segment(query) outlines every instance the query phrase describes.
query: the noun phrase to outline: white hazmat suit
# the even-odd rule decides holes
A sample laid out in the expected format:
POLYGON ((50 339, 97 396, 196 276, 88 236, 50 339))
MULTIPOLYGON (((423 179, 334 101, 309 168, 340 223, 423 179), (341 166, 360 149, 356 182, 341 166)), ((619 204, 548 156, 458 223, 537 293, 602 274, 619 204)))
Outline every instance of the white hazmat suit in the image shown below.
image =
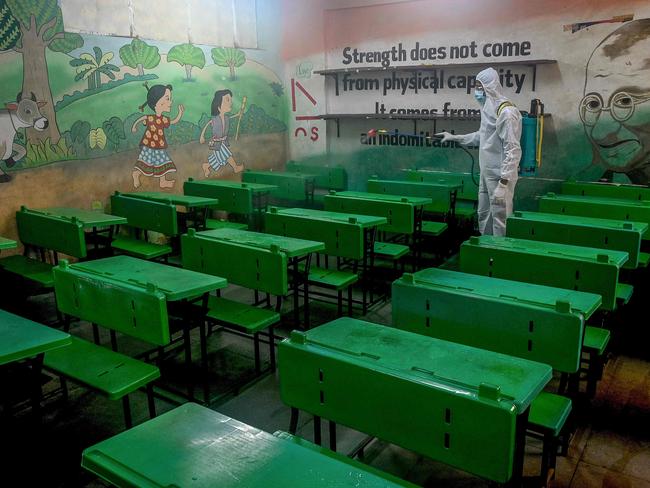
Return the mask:
POLYGON ((483 86, 486 98, 481 110, 481 122, 479 131, 463 135, 443 134, 443 141, 448 140, 456 141, 463 145, 479 146, 480 179, 478 201, 478 220, 479 230, 482 235, 504 236, 506 229, 506 218, 512 214, 514 192, 518 176, 518 168, 522 152, 520 142, 522 126, 521 115, 516 107, 504 96, 497 72, 492 67, 479 72, 476 78, 483 86))

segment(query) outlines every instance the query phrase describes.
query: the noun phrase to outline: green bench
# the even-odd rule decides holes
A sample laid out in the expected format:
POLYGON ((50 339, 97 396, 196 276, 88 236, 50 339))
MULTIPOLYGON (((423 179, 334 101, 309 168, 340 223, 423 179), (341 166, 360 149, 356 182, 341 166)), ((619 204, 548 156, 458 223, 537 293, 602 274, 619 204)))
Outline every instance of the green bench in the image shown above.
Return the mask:
POLYGON ((53 270, 57 307, 66 319, 66 331, 69 327, 69 317, 75 317, 111 330, 113 350, 73 336, 71 345, 46 353, 43 365, 61 377, 63 394, 67 397, 66 379, 70 379, 90 389, 100 392, 111 400, 122 400, 126 425, 128 429, 132 424, 129 395, 142 387, 146 387, 150 417, 156 416, 152 382, 161 376, 157 367, 129 357, 116 351, 115 331, 161 346, 169 343, 169 327, 165 295, 152 285, 144 289, 102 277, 93 277, 72 268, 65 261, 53 270))
MULTIPOLYGON (((431 268, 412 274, 406 274, 392 284, 392 322, 395 327, 420 334, 544 363, 563 373, 576 373, 580 367, 582 351, 587 350, 582 338, 591 327, 585 327, 585 322, 600 305, 601 296, 593 294, 431 268)), ((544 449, 542 460, 542 476, 555 467, 554 453, 557 447, 558 438, 571 410, 571 399, 544 392, 532 402, 528 429, 543 435, 544 449)))
POLYGON ((650 200, 650 187, 646 186, 614 183, 590 182, 567 181, 562 183, 561 188, 561 193, 567 195, 573 195, 635 200, 650 200))
POLYGON ((321 418, 344 425, 495 482, 504 482, 521 477, 526 423, 530 404, 551 378, 551 368, 547 365, 349 318, 340 318, 304 333, 293 330, 290 338, 279 344, 280 391, 283 402, 292 408, 290 432, 295 432, 300 409, 314 415, 315 435, 319 432, 321 418))
POLYGON ((269 293, 278 297, 276 309, 265 309, 216 296, 210 296, 208 300, 208 311, 206 321, 253 335, 256 373, 261 373, 261 363, 259 351, 259 333, 268 328, 270 361, 271 370, 275 371, 274 327, 280 320, 280 312, 281 298, 288 293, 287 256, 276 247, 264 249, 212 238, 198 233, 191 229, 188 234, 181 236, 181 252, 183 267, 198 272, 224 277, 230 283, 254 290, 269 293))
POLYGON ((340 165, 334 166, 326 165, 318 165, 308 164, 292 161, 288 161, 286 167, 286 171, 315 175, 315 188, 319 189, 330 190, 344 191, 348 189, 348 176, 344 167, 340 165))
POLYGON ((3 271, 27 280, 42 289, 51 290, 54 285, 52 269, 58 262, 58 253, 79 259, 84 259, 87 255, 87 251, 82 223, 75 218, 56 217, 30 210, 23 206, 16 214, 16 219, 19 237, 25 248, 25 253, 21 255, 13 255, 0 259, 0 267, 3 271), (47 252, 53 252, 52 262, 47 262, 46 257, 47 252), (32 252, 36 253, 38 257, 31 257, 32 252))
POLYGON ((116 192, 111 198, 111 213, 127 218, 129 231, 131 235, 118 237, 113 240, 112 247, 124 253, 138 258, 150 260, 162 258, 166 258, 173 250, 171 245, 152 242, 148 241, 148 231, 156 232, 169 237, 174 237, 178 235, 178 226, 176 206, 171 203, 164 203, 146 199, 127 196, 116 192))
POLYGON ((628 253, 604 249, 597 249, 553 243, 503 237, 483 236, 471 238, 460 246, 460 271, 475 274, 599 294, 602 298, 602 309, 613 312, 617 306, 617 297, 623 291, 618 283, 619 271, 628 258, 628 253))
POLYGON ((647 223, 603 219, 575 216, 563 214, 550 214, 534 212, 523 212, 517 211, 507 219, 506 236, 511 237, 532 240, 561 243, 594 248, 611 249, 629 253, 629 258, 624 267, 630 269, 634 269, 640 266, 639 259, 642 239, 648 228, 647 223))
MULTIPOLYGON (((633 200, 571 195, 558 195, 551 192, 539 199, 539 211, 547 213, 575 215, 579 216, 601 218, 615 220, 621 220, 645 223, 650 225, 650 201, 633 200)), ((650 232, 646 231, 643 239, 650 240, 650 232)))
POLYGON ((136 427, 85 449, 82 455, 81 466, 114 486, 163 487, 194 487, 305 488, 395 488, 400 487, 415 488, 414 485, 361 463, 283 432, 270 434, 209 409, 193 403, 186 403, 136 427))
POLYGON ((279 200, 298 202, 309 204, 313 204, 314 199, 315 175, 295 172, 257 171, 246 170, 242 174, 242 182, 249 183, 255 183, 275 186, 276 188, 271 191, 271 196, 279 200))
MULTIPOLYGON (((410 181, 433 182, 442 182, 461 185, 457 195, 455 210, 455 216, 460 219, 468 221, 473 223, 476 219, 477 215, 478 189, 478 185, 473 182, 472 173, 452 172, 437 170, 424 170, 426 169, 414 170, 410 169, 405 171, 406 180, 410 181)), ((478 180, 479 176, 478 174, 474 177, 478 180)))

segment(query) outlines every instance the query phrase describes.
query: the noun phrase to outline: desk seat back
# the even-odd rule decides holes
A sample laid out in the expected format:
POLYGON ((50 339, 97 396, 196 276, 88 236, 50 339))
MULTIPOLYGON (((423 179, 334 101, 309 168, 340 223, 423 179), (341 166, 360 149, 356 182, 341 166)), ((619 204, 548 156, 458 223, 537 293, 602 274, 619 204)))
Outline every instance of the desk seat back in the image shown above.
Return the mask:
MULTIPOLYGON (((411 183, 405 182, 385 180, 378 180, 370 179, 367 184, 368 192, 429 198, 433 199, 432 203, 424 206, 424 211, 446 214, 451 211, 451 193, 447 188, 435 189, 426 185, 421 185, 416 182, 411 183)), ((435 183, 434 181, 429 183, 435 183)))
POLYGON ((378 227, 378 230, 397 233, 412 234, 415 228, 415 218, 413 206, 405 202, 394 202, 367 200, 359 198, 350 198, 333 194, 329 194, 324 196, 324 209, 327 211, 356 214, 385 217, 388 222, 378 227))
POLYGON ((618 267, 605 259, 603 262, 590 260, 568 259, 558 255, 524 252, 512 249, 494 248, 466 241, 460 247, 460 271, 463 272, 504 279, 524 282, 599 294, 602 298, 602 309, 613 311, 616 307, 616 287, 618 280, 618 267))
POLYGON ((481 387, 477 390, 469 385, 449 383, 426 369, 426 357, 412 357, 414 366, 408 374, 382 367, 382 358, 370 352, 366 355, 346 351, 337 346, 331 347, 324 343, 303 342, 300 333, 293 331, 291 338, 279 344, 280 394, 285 404, 349 427, 485 478, 500 482, 506 482, 512 475, 516 421, 515 409, 507 407, 495 397, 483 396, 481 387))
POLYGON ((424 335, 544 363, 561 372, 574 373, 579 366, 584 328, 584 319, 581 313, 572 311, 568 302, 559 301, 553 307, 519 301, 514 297, 494 298, 465 292, 461 289, 448 288, 441 286, 427 286, 426 282, 418 281, 412 274, 406 274, 392 284, 392 324, 397 328, 424 335))
POLYGON ((317 165, 311 165, 292 161, 288 161, 286 167, 286 171, 297 172, 316 175, 315 184, 316 188, 341 191, 347 190, 348 184, 348 179, 346 170, 341 166, 317 165))
POLYGON ((178 224, 177 219, 176 206, 171 203, 164 203, 138 198, 133 198, 116 192, 111 198, 111 213, 120 216, 127 218, 129 226, 141 229, 157 232, 169 236, 174 236, 178 234, 178 224))
POLYGON ((219 204, 212 208, 233 213, 247 215, 252 214, 254 210, 253 205, 253 193, 250 188, 242 188, 214 185, 190 179, 184 183, 183 189, 185 194, 195 196, 209 198, 215 198, 219 200, 219 204))
POLYGON ((151 286, 144 288, 134 285, 128 285, 109 278, 94 276, 74 269, 64 262, 53 270, 57 305, 61 312, 142 340, 155 345, 162 346, 170 343, 170 335, 165 294, 151 286))
POLYGON ((195 271, 224 277, 230 283, 280 296, 286 295, 288 291, 287 259, 286 255, 275 248, 271 249, 265 249, 199 236, 192 232, 181 237, 181 247, 183 267, 195 271))
POLYGON ((272 234, 323 242, 325 246, 324 254, 349 259, 362 260, 364 256, 364 232, 360 225, 355 223, 312 220, 290 215, 283 215, 272 211, 265 213, 265 232, 272 234))
MULTIPOLYGON (((478 186, 473 181, 471 173, 467 173, 426 170, 427 171, 409 170, 406 173, 406 180, 410 181, 431 182, 442 182, 462 185, 460 190, 458 191, 457 198, 461 200, 465 200, 478 201, 478 186)), ((478 174, 476 178, 478 182, 478 174)))
POLYGON ((650 188, 642 186, 612 184, 604 183, 567 181, 562 183, 561 190, 562 194, 612 198, 636 200, 650 200, 650 188))
POLYGON ((85 258, 87 254, 83 225, 75 218, 60 217, 42 214, 36 211, 32 211, 23 206, 16 214, 17 227, 20 239, 24 244, 42 248, 78 258, 85 258))
POLYGON ((271 195, 279 199, 294 200, 298 200, 303 201, 307 198, 304 179, 297 177, 286 175, 281 172, 261 171, 247 171, 242 172, 242 181, 247 182, 274 185, 278 188, 271 191, 271 195))

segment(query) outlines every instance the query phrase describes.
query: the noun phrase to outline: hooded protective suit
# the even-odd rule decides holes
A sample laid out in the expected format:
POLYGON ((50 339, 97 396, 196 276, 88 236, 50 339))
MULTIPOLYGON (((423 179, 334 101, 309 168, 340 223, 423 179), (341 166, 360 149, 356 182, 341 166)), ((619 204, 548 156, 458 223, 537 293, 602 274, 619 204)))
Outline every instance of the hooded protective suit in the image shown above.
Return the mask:
POLYGON ((511 104, 505 96, 496 71, 492 68, 487 68, 479 73, 476 78, 483 85, 486 98, 481 110, 481 122, 479 131, 463 135, 452 135, 444 139, 455 140, 463 145, 479 145, 480 184, 479 188, 478 211, 479 230, 481 234, 494 235, 505 235, 506 219, 512 213, 514 191, 518 176, 518 168, 521 156, 520 138, 522 128, 521 115, 516 107, 511 104), (500 180, 507 180, 507 184, 499 183, 500 180))

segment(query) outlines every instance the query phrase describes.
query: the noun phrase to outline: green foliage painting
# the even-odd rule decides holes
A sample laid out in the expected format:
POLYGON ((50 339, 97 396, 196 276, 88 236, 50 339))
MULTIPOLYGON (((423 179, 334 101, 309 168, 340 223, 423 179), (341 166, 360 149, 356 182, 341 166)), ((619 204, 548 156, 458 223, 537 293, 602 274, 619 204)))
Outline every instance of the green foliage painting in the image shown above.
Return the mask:
POLYGON ((243 66, 246 60, 245 54, 241 49, 221 47, 223 48, 213 48, 211 51, 211 55, 213 60, 216 65, 230 68, 230 80, 236 80, 235 69, 236 68, 243 66))
POLYGON ((184 44, 176 45, 171 48, 167 55, 167 62, 176 62, 185 68, 187 81, 191 80, 192 67, 196 67, 200 69, 204 68, 206 60, 203 51, 199 48, 190 43, 186 43, 184 44))
POLYGON ((0 0, 0 51, 6 51, 14 48, 20 38, 20 26, 7 5, 5 0, 0 0))
POLYGON ((115 76, 113 72, 119 72, 119 68, 116 65, 108 63, 113 59, 114 55, 111 51, 104 54, 98 46, 93 48, 94 54, 84 53, 77 58, 70 61, 70 65, 77 68, 75 80, 88 79, 88 89, 91 90, 101 87, 101 76, 102 74, 115 81, 115 76))
POLYGON ((152 46, 141 40, 136 38, 129 44, 122 46, 119 51, 119 55, 123 63, 127 66, 137 69, 140 76, 144 75, 144 69, 152 69, 159 65, 161 59, 158 47, 152 46))

